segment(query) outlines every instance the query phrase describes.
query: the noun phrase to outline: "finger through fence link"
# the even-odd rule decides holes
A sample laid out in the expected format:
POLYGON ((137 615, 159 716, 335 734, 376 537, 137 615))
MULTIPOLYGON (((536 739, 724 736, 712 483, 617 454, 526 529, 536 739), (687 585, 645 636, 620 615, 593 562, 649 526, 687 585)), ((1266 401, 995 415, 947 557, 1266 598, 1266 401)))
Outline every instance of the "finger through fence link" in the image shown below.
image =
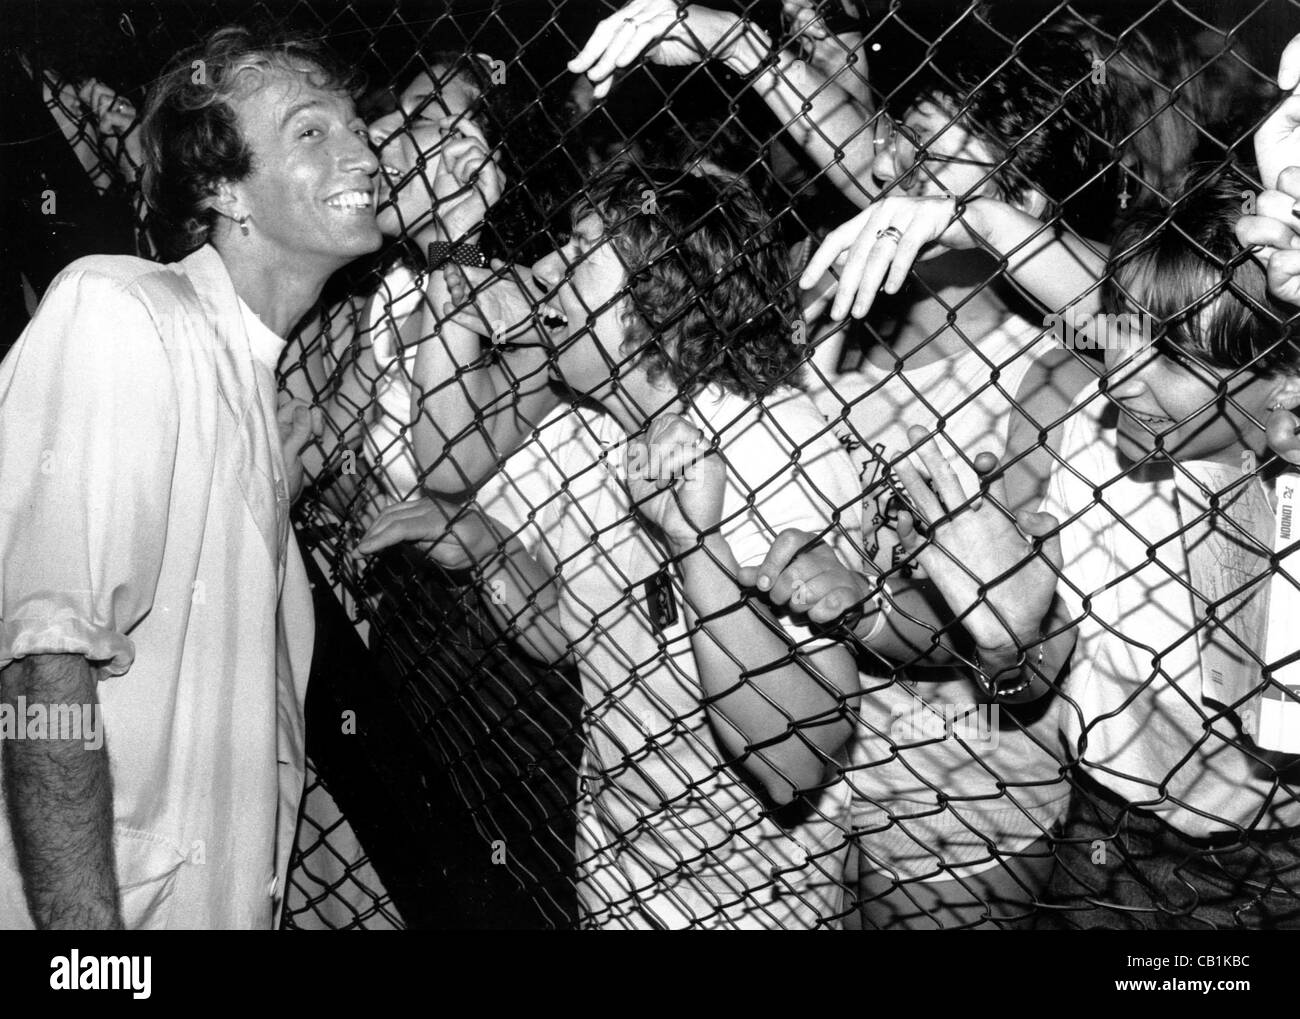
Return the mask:
POLYGON ((386 246, 343 272, 285 350, 280 385, 321 411, 323 430, 303 453, 309 486, 296 514, 300 538, 319 571, 317 661, 308 730, 315 762, 285 926, 497 925, 664 928, 1195 928, 1300 926, 1300 648, 1294 636, 1300 571, 1290 527, 1300 485, 1300 354, 1294 342, 1300 179, 1299 51, 1300 5, 1292 1, 971 4, 837 0, 482 3, 245 4, 128 5, 141 34, 140 81, 63 83, 64 68, 39 67, 91 179, 139 187, 132 124, 165 57, 225 23, 255 18, 323 38, 368 77, 357 106, 379 163, 371 200, 386 246))

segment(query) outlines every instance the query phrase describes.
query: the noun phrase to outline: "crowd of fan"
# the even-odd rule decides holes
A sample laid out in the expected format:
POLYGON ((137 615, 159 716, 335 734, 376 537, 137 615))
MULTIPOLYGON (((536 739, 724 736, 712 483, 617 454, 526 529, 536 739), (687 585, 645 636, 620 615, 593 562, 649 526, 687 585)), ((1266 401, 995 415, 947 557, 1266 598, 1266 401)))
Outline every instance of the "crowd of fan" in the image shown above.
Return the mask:
MULTIPOLYGON (((439 633, 474 624, 483 643, 569 676, 580 695, 571 869, 584 927, 1274 927, 1300 924, 1298 758, 1257 742, 1252 704, 1277 681, 1259 668, 1263 636, 1244 651, 1248 693, 1216 697, 1203 680, 1208 632, 1195 583, 1235 554, 1246 587, 1277 568, 1249 546, 1247 509, 1300 454, 1300 352, 1288 319, 1300 305, 1300 94, 1277 96, 1242 75, 1240 51, 1062 16, 1011 39, 982 17, 950 28, 913 75, 885 90, 873 75, 868 22, 832 30, 809 0, 785 0, 782 40, 740 15, 666 0, 634 0, 601 22, 573 58, 566 128, 556 129, 495 55, 428 49, 411 79, 367 120, 384 254, 310 317, 281 363, 282 386, 316 415, 302 454, 311 502, 336 528, 356 579, 382 550, 401 545, 420 557, 399 591, 357 598, 377 645, 417 663, 439 633), (739 103, 694 110, 687 84, 661 101, 670 124, 628 134, 614 116, 627 67, 707 68, 772 114, 781 134, 765 137, 739 103), (1048 322, 1146 322, 1111 343, 1064 343, 1048 322), (413 605, 439 605, 439 627, 419 635, 383 622, 413 605)), ((200 245, 221 214, 143 178, 144 196, 183 254, 200 245)), ((134 141, 134 114, 105 90, 88 95, 128 163, 160 161, 161 129, 134 141)), ((207 47, 210 68, 249 49, 248 34, 232 29, 207 47)), ((1300 40, 1281 59, 1282 93, 1300 86, 1300 40)))

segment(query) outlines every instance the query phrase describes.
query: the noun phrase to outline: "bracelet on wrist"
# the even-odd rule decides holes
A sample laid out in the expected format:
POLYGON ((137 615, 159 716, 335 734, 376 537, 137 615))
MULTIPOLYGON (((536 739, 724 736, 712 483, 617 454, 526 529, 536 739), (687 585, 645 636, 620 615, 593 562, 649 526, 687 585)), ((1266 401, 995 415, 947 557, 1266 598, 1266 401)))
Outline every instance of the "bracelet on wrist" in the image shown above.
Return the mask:
POLYGON ((428 243, 426 251, 426 271, 430 273, 436 272, 449 262, 453 262, 457 264, 482 268, 488 267, 489 263, 482 249, 478 245, 466 242, 453 244, 445 241, 433 241, 428 243))
POLYGON ((874 640, 884 628, 888 615, 893 612, 892 596, 887 582, 881 577, 879 591, 869 596, 848 610, 844 614, 836 625, 851 638, 865 645, 874 640), (868 604, 874 604, 875 617, 870 631, 864 635, 857 634, 857 628, 868 613, 868 604))
MULTIPOLYGON (((1015 662, 1009 666, 998 670, 997 676, 990 676, 984 666, 977 647, 974 654, 975 662, 975 673, 977 682, 987 695, 994 699, 1018 694, 1029 688, 1035 678, 1033 674, 1026 674, 1026 666, 1028 662, 1028 650, 1022 647, 1015 662), (999 685, 999 679, 1008 672, 1012 673, 1016 678, 1012 684, 1005 687, 999 685)), ((1043 644, 1040 640, 1036 648, 1036 659, 1034 663, 1034 673, 1040 673, 1044 660, 1044 651, 1043 644)))

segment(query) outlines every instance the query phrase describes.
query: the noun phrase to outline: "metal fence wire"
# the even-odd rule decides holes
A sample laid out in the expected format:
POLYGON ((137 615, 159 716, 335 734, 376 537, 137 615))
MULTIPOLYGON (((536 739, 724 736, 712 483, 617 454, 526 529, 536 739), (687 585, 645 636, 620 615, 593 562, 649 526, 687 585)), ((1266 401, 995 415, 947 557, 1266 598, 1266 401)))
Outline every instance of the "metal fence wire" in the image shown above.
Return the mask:
POLYGON ((298 535, 314 561, 320 634, 308 710, 312 772, 284 926, 482 926, 904 928, 1300 926, 1299 681, 1290 670, 1299 569, 1288 555, 1292 478, 1285 455, 1300 389, 1289 307, 1266 292, 1264 271, 1233 233, 1280 168, 1256 165, 1252 139, 1278 105, 1277 59, 1300 25, 1295 0, 1099 4, 796 0, 683 7, 670 2, 186 3, 105 6, 98 15, 126 59, 91 69, 31 51, 97 190, 132 201, 134 116, 164 61, 224 23, 257 21, 320 36, 368 76, 359 107, 376 150, 381 252, 341 273, 285 350, 281 385, 323 409, 324 431, 304 455, 312 482, 297 510, 298 535))

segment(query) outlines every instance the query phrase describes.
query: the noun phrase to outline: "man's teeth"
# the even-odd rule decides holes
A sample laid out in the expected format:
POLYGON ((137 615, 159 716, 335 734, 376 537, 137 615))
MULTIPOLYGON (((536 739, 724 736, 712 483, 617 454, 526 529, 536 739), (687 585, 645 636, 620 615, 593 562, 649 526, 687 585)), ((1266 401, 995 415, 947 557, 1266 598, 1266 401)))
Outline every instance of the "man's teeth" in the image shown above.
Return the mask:
POLYGON ((372 201, 371 191, 347 191, 333 196, 326 200, 326 204, 339 209, 350 209, 369 208, 372 201))

